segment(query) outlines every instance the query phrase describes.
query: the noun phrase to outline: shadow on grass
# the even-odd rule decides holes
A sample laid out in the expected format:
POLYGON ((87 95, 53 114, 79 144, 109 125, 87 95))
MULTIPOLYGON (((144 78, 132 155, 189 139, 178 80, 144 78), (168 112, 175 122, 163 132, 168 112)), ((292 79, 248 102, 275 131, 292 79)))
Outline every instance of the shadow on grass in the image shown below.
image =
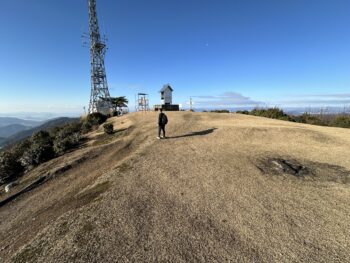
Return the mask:
POLYGON ((201 131, 196 132, 192 132, 188 134, 183 135, 175 136, 166 137, 166 139, 174 139, 187 137, 198 136, 202 136, 210 134, 214 132, 217 128, 212 128, 210 129, 209 129, 201 131))

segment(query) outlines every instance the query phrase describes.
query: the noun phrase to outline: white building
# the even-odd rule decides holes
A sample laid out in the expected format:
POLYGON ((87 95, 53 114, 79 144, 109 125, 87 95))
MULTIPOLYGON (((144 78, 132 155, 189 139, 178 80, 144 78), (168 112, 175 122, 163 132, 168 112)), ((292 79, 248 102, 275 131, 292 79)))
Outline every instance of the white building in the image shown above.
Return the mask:
POLYGON ((169 84, 167 84, 163 86, 164 87, 160 90, 161 96, 161 104, 164 105, 172 105, 172 94, 173 90, 169 84))
POLYGON ((162 89, 159 91, 161 95, 161 104, 159 105, 154 105, 154 110, 157 111, 161 109, 163 110, 170 111, 179 111, 179 105, 177 104, 173 104, 172 98, 172 94, 173 90, 171 86, 169 84, 165 84, 162 89))

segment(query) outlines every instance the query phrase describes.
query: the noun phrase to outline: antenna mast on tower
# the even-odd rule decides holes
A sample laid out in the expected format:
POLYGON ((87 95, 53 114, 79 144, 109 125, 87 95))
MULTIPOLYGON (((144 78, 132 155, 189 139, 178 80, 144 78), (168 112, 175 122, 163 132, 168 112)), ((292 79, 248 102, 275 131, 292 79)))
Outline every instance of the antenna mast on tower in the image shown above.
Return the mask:
POLYGON ((104 59, 107 48, 105 39, 102 39, 100 35, 98 22, 96 8, 96 0, 88 0, 89 12, 89 26, 90 48, 90 62, 91 70, 90 68, 91 80, 91 92, 89 108, 89 114, 96 112, 107 114, 111 110, 112 106, 110 100, 110 95, 107 82, 104 59))

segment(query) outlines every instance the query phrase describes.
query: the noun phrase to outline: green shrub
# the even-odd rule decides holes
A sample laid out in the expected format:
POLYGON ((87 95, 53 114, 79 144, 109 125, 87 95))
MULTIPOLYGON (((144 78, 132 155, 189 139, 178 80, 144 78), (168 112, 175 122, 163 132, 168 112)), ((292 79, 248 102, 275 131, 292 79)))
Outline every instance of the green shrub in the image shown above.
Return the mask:
POLYGON ((87 116, 85 120, 83 120, 81 127, 81 131, 84 133, 86 133, 97 127, 101 124, 105 122, 107 120, 107 116, 100 113, 92 113, 87 116))
POLYGON ((49 131, 50 136, 53 138, 54 138, 57 134, 62 128, 63 127, 54 127, 55 128, 51 128, 49 131))
POLYGON ((17 144, 11 148, 11 150, 16 157, 16 158, 20 159, 26 151, 30 148, 32 144, 30 139, 27 139, 17 144))
POLYGON ((0 154, 0 184, 4 183, 8 183, 15 180, 20 177, 23 173, 25 168, 22 164, 20 160, 26 150, 27 151, 31 146, 31 142, 27 139, 17 144, 10 149, 2 152, 0 154))
POLYGON ((58 134, 63 132, 64 134, 69 135, 73 133, 81 133, 83 123, 81 122, 83 121, 75 121, 77 122, 70 123, 65 125, 61 127, 55 127, 50 129, 49 132, 50 136, 53 138, 55 138, 58 134))
POLYGON ((76 123, 69 124, 61 128, 56 134, 53 143, 54 150, 57 155, 60 155, 71 149, 76 147, 79 143, 81 138, 82 122, 78 122, 76 123))
POLYGON ((53 146, 56 155, 60 155, 63 154, 69 150, 75 148, 79 143, 81 138, 80 133, 74 133, 67 136, 63 137, 62 137, 59 135, 55 138, 53 146))
POLYGON ((91 131, 93 127, 92 124, 86 121, 85 120, 82 124, 81 132, 84 134, 89 132, 91 131))
POLYGON ((103 114, 96 112, 98 113, 93 113, 88 115, 86 119, 86 121, 92 124, 93 125, 99 125, 103 123, 107 120, 107 116, 103 114))
POLYGON ((79 132, 68 133, 64 130, 60 130, 62 131, 58 132, 54 140, 53 144, 53 148, 57 156, 63 154, 69 150, 74 148, 79 144, 81 137, 79 132))
POLYGON ((61 130, 65 130, 63 131, 67 134, 71 134, 79 132, 81 132, 82 123, 79 121, 80 122, 76 122, 68 124, 62 127, 61 130))
POLYGON ((301 123, 304 123, 314 125, 325 125, 327 124, 318 117, 317 116, 306 113, 303 114, 299 116, 295 116, 294 119, 294 121, 301 123))
POLYGON ((28 169, 32 168, 34 166, 38 165, 51 159, 55 156, 55 153, 53 147, 53 140, 49 133, 45 131, 39 131, 32 136, 30 140, 31 142, 31 147, 26 151, 24 153, 21 159, 21 161, 22 165, 28 169))
POLYGON ((340 115, 336 117, 332 123, 332 126, 346 128, 350 128, 350 115, 340 115))
POLYGON ((10 150, 8 150, 0 153, 0 184, 5 184, 11 182, 15 180, 23 174, 24 168, 20 161, 19 160, 17 155, 14 151, 10 150))
POLYGON ((113 129, 113 124, 109 123, 107 123, 103 125, 104 131, 106 134, 113 134, 114 130, 113 129))
POLYGON ((245 110, 239 110, 241 111, 236 111, 236 113, 242 114, 249 115, 249 111, 245 110))
POLYGON ((284 120, 291 120, 291 118, 282 110, 278 108, 272 108, 264 109, 254 108, 250 113, 251 115, 258 116, 275 119, 284 120))
POLYGON ((212 110, 209 112, 218 113, 230 113, 230 111, 228 110, 212 110))

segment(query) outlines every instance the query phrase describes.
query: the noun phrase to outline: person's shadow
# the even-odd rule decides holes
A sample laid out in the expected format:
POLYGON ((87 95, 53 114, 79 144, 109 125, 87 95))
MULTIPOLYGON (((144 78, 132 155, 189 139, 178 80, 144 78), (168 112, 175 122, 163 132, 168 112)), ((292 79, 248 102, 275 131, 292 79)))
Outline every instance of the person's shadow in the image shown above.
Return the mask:
POLYGON ((210 134, 214 132, 217 128, 212 128, 205 130, 196 132, 192 132, 188 134, 183 135, 175 136, 166 137, 166 139, 174 139, 187 137, 198 136, 202 136, 210 134))

